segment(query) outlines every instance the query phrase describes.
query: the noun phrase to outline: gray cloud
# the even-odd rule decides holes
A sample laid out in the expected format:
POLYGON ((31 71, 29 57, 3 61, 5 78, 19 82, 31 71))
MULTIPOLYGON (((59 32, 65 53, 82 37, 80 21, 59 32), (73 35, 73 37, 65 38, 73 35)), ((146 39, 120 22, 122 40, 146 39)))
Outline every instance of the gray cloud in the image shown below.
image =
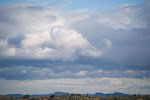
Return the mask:
MULTIPOLYGON (((133 71, 130 67, 130 69, 122 70, 115 68, 115 70, 105 70, 105 68, 97 68, 93 66, 87 65, 61 65, 59 66, 51 66, 46 68, 41 67, 23 66, 15 66, 0 68, 0 78, 8 79, 13 80, 11 79, 22 80, 26 80, 47 79, 53 79, 58 78, 56 79, 65 78, 98 78, 102 78, 106 77, 111 78, 134 78, 139 79, 150 78, 149 70, 141 70, 133 69, 133 71)), ((112 65, 111 67, 113 67, 112 65)))

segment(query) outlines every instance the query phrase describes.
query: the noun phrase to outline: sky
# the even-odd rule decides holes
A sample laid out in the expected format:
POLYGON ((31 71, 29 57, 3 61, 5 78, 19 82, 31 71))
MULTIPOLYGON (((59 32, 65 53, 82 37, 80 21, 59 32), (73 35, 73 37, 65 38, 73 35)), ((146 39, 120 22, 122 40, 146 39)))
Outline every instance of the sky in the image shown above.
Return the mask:
POLYGON ((57 91, 61 92, 76 93, 97 93, 95 92, 108 93, 119 92, 133 94, 149 94, 150 92, 150 18, 150 1, 146 0, 72 0, 1 0, 0 3, 0 94, 49 94, 57 91))

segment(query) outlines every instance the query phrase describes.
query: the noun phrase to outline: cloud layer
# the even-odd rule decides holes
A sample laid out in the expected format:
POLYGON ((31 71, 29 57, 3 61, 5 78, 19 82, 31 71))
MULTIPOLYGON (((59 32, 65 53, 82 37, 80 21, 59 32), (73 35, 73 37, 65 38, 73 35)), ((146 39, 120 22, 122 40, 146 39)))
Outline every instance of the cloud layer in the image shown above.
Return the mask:
POLYGON ((145 94, 149 93, 149 87, 150 87, 149 83, 150 81, 145 79, 144 80, 140 79, 128 78, 90 78, 81 78, 75 79, 65 78, 61 78, 63 79, 58 79, 40 80, 33 80, 27 81, 29 80, 22 81, 12 80, 8 80, 0 79, 2 87, 0 87, 0 92, 4 94, 16 93, 16 94, 20 93, 25 94, 48 94, 53 93, 56 91, 60 91, 72 93, 86 93, 93 94, 97 92, 110 93, 116 92, 117 91, 121 91, 125 93, 132 93, 130 94, 137 93, 141 93, 145 94))
MULTIPOLYGON (((94 66, 84 65, 68 65, 70 66, 64 65, 65 66, 60 65, 62 66, 55 66, 48 68, 50 67, 44 68, 39 67, 25 66, 13 66, 5 68, 1 68, 0 71, 0 78, 4 78, 9 80, 13 79, 14 80, 28 80, 45 79, 53 79, 58 78, 56 79, 63 78, 101 78, 105 77, 116 78, 134 78, 139 79, 150 78, 149 70, 136 70, 136 68, 132 67, 124 69, 125 70, 117 69, 116 67, 118 66, 114 66, 115 68, 114 70, 107 70, 104 68, 98 68, 94 66)), ((112 65, 111 67, 113 67, 112 65)))
POLYGON ((60 6, 53 5, 45 6, 41 6, 25 3, 0 5, 0 10, 0 79, 1 84, 0 93, 5 94, 12 93, 16 88, 21 89, 21 88, 26 89, 13 92, 15 93, 27 93, 24 91, 30 91, 30 87, 32 89, 31 93, 49 93, 48 88, 51 88, 53 92, 57 91, 87 93, 90 89, 92 93, 101 91, 104 92, 117 92, 134 93, 135 91, 138 93, 149 93, 150 81, 149 83, 150 75, 150 36, 150 13, 150 3, 146 1, 146 3, 138 5, 125 4, 110 10, 93 10, 89 9, 67 10, 62 10, 60 6), (43 92, 34 92, 41 90, 43 92), (6 87, 10 87, 10 91, 6 87))

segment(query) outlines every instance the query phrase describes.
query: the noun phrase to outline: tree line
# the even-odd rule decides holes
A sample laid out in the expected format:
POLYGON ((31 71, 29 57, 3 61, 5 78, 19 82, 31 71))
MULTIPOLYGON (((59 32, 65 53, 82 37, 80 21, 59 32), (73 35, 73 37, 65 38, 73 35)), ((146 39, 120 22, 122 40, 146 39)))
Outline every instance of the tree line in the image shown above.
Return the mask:
POLYGON ((87 94, 88 95, 74 94, 70 94, 72 95, 66 94, 61 95, 55 94, 51 95, 51 96, 35 97, 30 97, 29 93, 28 95, 22 96, 24 97, 17 98, 5 96, 0 95, 0 100, 150 100, 150 95, 136 95, 136 94, 132 96, 125 97, 121 96, 120 97, 116 95, 113 97, 110 96, 110 95, 106 97, 95 96, 97 97, 90 96, 87 94))

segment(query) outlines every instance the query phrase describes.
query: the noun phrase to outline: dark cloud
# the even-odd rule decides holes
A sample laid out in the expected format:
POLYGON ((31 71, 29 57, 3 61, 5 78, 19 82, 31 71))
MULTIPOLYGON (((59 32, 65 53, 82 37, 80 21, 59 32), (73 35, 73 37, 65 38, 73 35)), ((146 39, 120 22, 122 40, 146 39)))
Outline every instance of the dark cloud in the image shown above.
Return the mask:
MULTIPOLYGON (((0 72, 0 77, 6 79, 26 80, 44 79, 62 78, 88 78, 86 77, 95 78, 101 78, 105 77, 114 78, 138 78, 136 79, 150 78, 150 74, 149 73, 150 69, 149 66, 131 65, 115 65, 103 63, 94 61, 89 63, 85 63, 84 61, 79 63, 71 62, 56 61, 44 60, 1 60, 0 63, 1 67, 0 68, 1 74, 0 72)), ((88 62, 88 60, 85 61, 88 62)))
POLYGON ((21 36, 11 37, 13 38, 8 38, 7 42, 8 40, 8 44, 15 46, 16 48, 20 48, 21 46, 21 41, 24 40, 24 36, 23 36, 19 35, 21 36))

